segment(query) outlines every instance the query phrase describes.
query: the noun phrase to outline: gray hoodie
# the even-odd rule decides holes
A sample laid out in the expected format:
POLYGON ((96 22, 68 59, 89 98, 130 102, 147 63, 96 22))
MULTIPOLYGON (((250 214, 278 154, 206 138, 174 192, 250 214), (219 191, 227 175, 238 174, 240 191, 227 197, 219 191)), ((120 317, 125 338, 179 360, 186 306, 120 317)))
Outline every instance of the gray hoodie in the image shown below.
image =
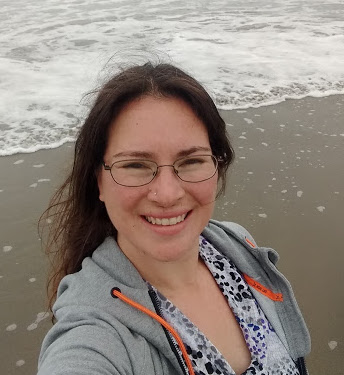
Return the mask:
MULTIPOLYGON (((119 298, 114 298, 112 291, 114 287, 131 300, 154 313, 158 312, 154 296, 134 266, 122 252, 113 238, 109 237, 93 252, 92 256, 84 259, 81 270, 74 274, 68 275, 61 281, 58 291, 58 297, 52 310, 58 322, 53 326, 44 339, 39 359, 39 375, 93 374, 116 375, 156 375, 189 374, 185 364, 176 347, 176 343, 172 336, 158 321, 119 298)), ((219 251, 232 260, 239 270, 248 277, 250 289, 273 327, 293 359, 297 362, 301 374, 306 374, 303 359, 310 351, 310 337, 288 281, 275 267, 279 255, 274 250, 257 246, 248 232, 236 223, 211 221, 201 234, 219 251), (271 298, 271 295, 283 296, 283 300, 271 298)))

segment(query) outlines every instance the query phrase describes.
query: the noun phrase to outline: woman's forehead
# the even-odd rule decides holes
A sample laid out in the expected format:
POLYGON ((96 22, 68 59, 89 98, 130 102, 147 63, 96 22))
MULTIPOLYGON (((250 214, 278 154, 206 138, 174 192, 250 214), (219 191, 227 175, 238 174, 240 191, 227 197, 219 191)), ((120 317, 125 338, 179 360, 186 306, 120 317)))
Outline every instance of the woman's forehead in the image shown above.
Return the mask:
POLYGON ((163 98, 145 97, 134 101, 125 106, 117 118, 113 122, 109 133, 108 146, 113 154, 133 152, 149 152, 153 153, 159 149, 166 152, 172 149, 174 152, 178 153, 193 147, 206 148, 210 148, 207 130, 202 121, 196 116, 191 108, 185 103, 179 99, 171 98, 163 98))

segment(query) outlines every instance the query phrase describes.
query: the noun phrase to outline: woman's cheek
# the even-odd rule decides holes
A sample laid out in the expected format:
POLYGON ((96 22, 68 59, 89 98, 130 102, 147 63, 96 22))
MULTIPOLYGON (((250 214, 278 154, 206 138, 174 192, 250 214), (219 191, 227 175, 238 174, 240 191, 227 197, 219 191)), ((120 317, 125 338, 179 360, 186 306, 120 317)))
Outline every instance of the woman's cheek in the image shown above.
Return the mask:
POLYGON ((195 191, 193 195, 196 197, 200 205, 206 205, 214 202, 216 198, 217 190, 217 180, 214 181, 210 180, 202 182, 206 185, 204 185, 201 190, 200 188, 197 192, 195 191))

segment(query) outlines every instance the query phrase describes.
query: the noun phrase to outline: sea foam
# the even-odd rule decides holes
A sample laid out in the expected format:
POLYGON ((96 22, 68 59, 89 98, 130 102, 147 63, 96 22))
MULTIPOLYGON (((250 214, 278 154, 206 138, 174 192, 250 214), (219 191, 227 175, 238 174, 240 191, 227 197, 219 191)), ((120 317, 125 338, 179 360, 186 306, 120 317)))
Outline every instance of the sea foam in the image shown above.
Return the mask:
POLYGON ((56 0, 38 1, 8 1, 0 7, 0 155, 31 152, 46 148, 54 148, 74 139, 89 107, 79 102, 84 94, 101 84, 123 61, 131 63, 142 62, 149 58, 155 60, 155 56, 178 65, 197 78, 204 84, 220 108, 226 109, 256 107, 280 102, 288 98, 317 97, 344 93, 344 73, 342 67, 344 56, 343 14, 344 6, 342 1, 299 0, 233 1, 223 0, 205 1, 201 0, 165 2, 156 0, 136 1, 103 0, 95 5, 85 0, 60 1, 56 0))

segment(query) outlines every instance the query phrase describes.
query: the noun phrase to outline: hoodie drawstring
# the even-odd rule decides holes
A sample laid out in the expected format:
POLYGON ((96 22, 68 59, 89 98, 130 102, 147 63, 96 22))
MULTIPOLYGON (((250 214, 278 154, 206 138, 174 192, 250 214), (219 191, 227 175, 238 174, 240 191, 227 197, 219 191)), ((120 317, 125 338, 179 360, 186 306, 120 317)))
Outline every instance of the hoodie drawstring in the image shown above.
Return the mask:
POLYGON ((146 314, 160 323, 163 327, 169 331, 177 342, 181 350, 183 357, 185 361, 190 375, 195 375, 192 365, 183 342, 176 330, 161 317, 147 308, 134 301, 122 294, 118 288, 113 288, 111 291, 111 295, 120 299, 124 302, 146 314))

